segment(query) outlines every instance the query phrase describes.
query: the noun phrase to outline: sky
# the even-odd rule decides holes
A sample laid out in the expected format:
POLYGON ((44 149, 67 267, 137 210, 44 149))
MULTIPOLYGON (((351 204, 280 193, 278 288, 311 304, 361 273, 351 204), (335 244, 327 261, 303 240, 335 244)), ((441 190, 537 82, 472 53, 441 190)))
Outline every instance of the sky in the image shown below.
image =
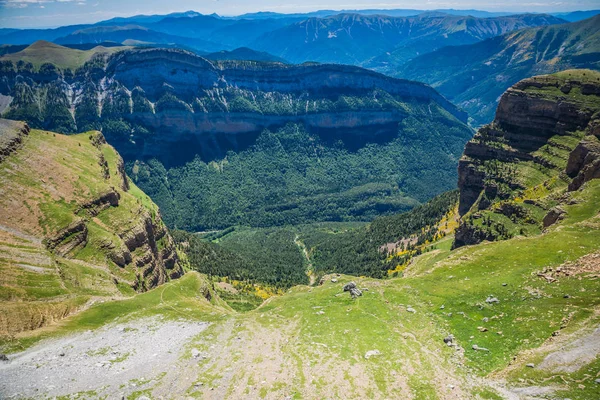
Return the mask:
POLYGON ((128 16, 140 14, 164 14, 192 10, 207 14, 215 13, 225 16, 239 15, 247 12, 268 11, 286 13, 307 12, 325 9, 339 10, 344 9, 421 9, 425 10, 450 8, 459 9, 474 9, 490 11, 525 12, 557 12, 596 9, 600 9, 600 0, 564 0, 560 1, 526 0, 427 0, 423 1, 407 0, 293 0, 288 2, 280 0, 124 0, 0 0, 0 28, 51 27, 76 24, 92 23, 118 16, 128 16))

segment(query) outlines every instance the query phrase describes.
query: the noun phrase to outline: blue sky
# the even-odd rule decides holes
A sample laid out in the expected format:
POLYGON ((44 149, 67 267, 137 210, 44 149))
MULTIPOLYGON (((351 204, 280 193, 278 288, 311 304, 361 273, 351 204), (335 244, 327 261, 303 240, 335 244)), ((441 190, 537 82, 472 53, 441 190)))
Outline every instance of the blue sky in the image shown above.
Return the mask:
POLYGON ((285 13, 313 11, 323 9, 356 9, 375 8, 386 9, 399 8, 422 9, 452 8, 459 9, 475 9, 493 11, 528 12, 548 12, 596 9, 600 8, 600 0, 571 0, 553 1, 531 0, 432 0, 426 1, 384 0, 292 0, 288 2, 279 0, 139 0, 0 0, 0 27, 52 27, 64 25, 95 22, 117 16, 128 16, 138 14, 163 14, 180 11, 193 10, 207 14, 216 12, 221 15, 237 15, 248 12, 263 11, 272 11, 285 13))

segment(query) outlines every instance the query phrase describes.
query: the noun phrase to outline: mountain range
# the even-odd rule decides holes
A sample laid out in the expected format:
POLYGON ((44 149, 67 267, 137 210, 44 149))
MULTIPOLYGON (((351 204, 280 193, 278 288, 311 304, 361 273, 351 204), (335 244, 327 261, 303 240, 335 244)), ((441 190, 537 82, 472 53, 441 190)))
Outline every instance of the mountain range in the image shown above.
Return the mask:
MULTIPOLYGON (((407 213, 381 217, 366 225, 321 224, 262 229, 228 229, 199 235, 175 231, 171 237, 162 224, 158 208, 123 172, 123 161, 98 131, 69 136, 30 128, 22 122, 0 120, 0 245, 4 253, 0 261, 0 344, 2 351, 0 393, 6 397, 172 397, 231 398, 332 397, 342 393, 353 398, 412 398, 416 397, 510 399, 537 394, 545 397, 593 399, 596 393, 599 286, 600 141, 600 73, 589 70, 569 70, 523 80, 503 94, 493 123, 482 127, 466 146, 459 163, 458 190, 439 196, 407 213), (270 269, 253 271, 274 285, 235 277, 249 255, 270 269), (180 268, 195 270, 178 277, 180 268), (227 271, 235 278, 213 274, 227 271)), ((162 64, 147 58, 155 49, 116 54, 108 69, 125 82, 132 64, 159 69, 162 64)), ((391 80, 400 88, 433 92, 426 86, 391 80)), ((194 56, 170 50, 165 52, 181 61, 194 56)), ((278 135, 284 148, 291 136, 278 135)), ((240 71, 227 71, 230 80, 240 71)), ((276 142, 267 151, 278 152, 276 142)))
POLYGON ((500 96, 505 90, 522 79, 541 73, 551 73, 570 68, 583 68, 600 69, 600 15, 595 17, 574 23, 527 29, 509 33, 470 45, 443 48, 435 52, 420 56, 400 67, 395 75, 428 83, 439 90, 446 97, 467 111, 478 125, 492 121, 500 96))

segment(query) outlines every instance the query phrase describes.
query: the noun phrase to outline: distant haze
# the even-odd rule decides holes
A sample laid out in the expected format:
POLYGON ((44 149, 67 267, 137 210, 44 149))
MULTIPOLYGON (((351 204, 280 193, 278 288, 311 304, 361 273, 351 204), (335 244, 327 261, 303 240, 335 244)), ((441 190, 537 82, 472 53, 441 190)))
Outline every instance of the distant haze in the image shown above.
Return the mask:
POLYGON ((302 13, 325 9, 340 10, 373 9, 421 9, 425 10, 440 9, 473 9, 497 12, 512 12, 516 13, 535 12, 560 12, 600 8, 600 0, 587 0, 532 2, 516 0, 431 0, 422 2, 408 1, 331 0, 319 1, 313 0, 286 2, 279 0, 256 0, 252 1, 232 0, 134 0, 130 1, 114 0, 0 0, 0 28, 53 27, 67 25, 92 23, 119 16, 130 16, 140 14, 164 14, 192 10, 205 14, 215 13, 225 16, 230 16, 261 11, 269 11, 283 13, 302 13))

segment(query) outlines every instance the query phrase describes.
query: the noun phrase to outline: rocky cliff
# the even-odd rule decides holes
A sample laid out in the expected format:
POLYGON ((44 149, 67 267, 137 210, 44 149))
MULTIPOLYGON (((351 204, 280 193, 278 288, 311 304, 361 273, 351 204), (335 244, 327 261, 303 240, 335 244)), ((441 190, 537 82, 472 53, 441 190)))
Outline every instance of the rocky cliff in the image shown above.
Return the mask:
MULTIPOLYGON (((501 98, 494 122, 481 128, 472 140, 468 142, 458 167, 460 196, 459 213, 468 220, 473 217, 481 219, 481 211, 493 209, 498 214, 509 216, 516 215, 514 208, 507 211, 507 205, 516 198, 525 204, 514 205, 522 210, 522 217, 531 219, 536 210, 526 209, 538 206, 545 208, 538 200, 542 192, 546 194, 567 185, 569 190, 578 190, 586 181, 599 176, 598 165, 599 150, 597 137, 600 118, 600 73, 587 70, 572 70, 556 74, 531 78, 521 81, 508 90, 501 98)), ((464 224, 457 233, 457 245, 473 243, 511 234, 502 230, 493 219, 482 224, 495 229, 473 229, 477 224, 464 224)))
POLYGON ((420 108, 434 114, 443 113, 464 122, 467 116, 429 87, 420 83, 396 79, 356 67, 338 65, 261 63, 246 61, 210 61, 186 51, 162 49, 121 51, 113 56, 98 55, 75 73, 58 70, 49 64, 38 70, 22 65, 15 66, 8 62, 2 63, 0 93, 11 99, 5 116, 25 119, 34 127, 75 132, 102 127, 106 136, 126 158, 157 157, 168 163, 174 152, 173 143, 183 142, 208 161, 221 158, 230 150, 236 151, 254 140, 262 130, 281 127, 290 122, 303 124, 311 131, 337 130, 339 135, 353 137, 359 130, 371 132, 366 140, 375 141, 379 133, 395 134, 399 123, 420 108), (123 120, 129 125, 120 130, 114 125, 123 120), (116 122, 110 126, 104 126, 108 120, 116 122))
POLYGON ((330 220, 370 220, 376 215, 401 211, 453 187, 456 177, 455 163, 472 132, 466 124, 466 115, 427 85, 388 77, 359 67, 313 64, 291 65, 245 61, 211 61, 186 51, 169 49, 139 49, 112 54, 98 54, 75 71, 61 69, 50 63, 37 67, 27 63, 0 62, 0 103, 6 106, 5 117, 27 121, 32 127, 71 133, 98 129, 124 158, 130 176, 160 205, 168 225, 190 230, 207 230, 241 224, 275 225, 330 220))
POLYGON ((0 152, 3 156, 0 174, 0 251, 4 254, 0 261, 0 295, 5 305, 0 310, 0 333, 13 332, 37 328, 74 312, 92 296, 109 297, 128 295, 134 291, 144 291, 181 276, 183 272, 176 253, 174 243, 162 220, 157 206, 142 192, 130 182, 124 172, 122 159, 98 132, 69 136, 31 129, 23 123, 0 120, 0 152))

